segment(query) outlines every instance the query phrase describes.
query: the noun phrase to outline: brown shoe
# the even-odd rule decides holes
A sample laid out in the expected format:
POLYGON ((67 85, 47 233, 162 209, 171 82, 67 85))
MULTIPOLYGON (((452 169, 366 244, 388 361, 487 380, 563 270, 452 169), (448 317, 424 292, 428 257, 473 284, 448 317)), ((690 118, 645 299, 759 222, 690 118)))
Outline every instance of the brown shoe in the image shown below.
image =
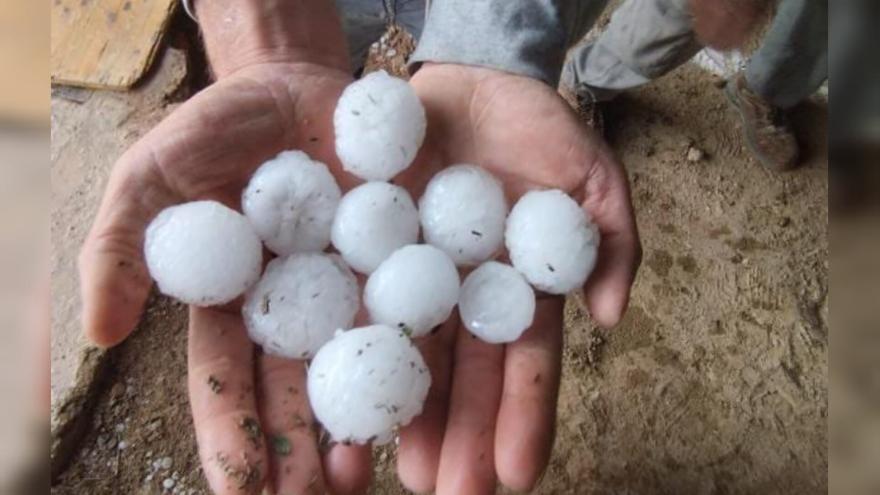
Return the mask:
POLYGON ((725 89, 726 95, 741 117, 747 145, 759 162, 770 170, 783 171, 793 169, 797 164, 799 149, 797 141, 783 110, 773 106, 757 95, 748 88, 744 75, 740 73, 727 83, 725 89))
POLYGON ((595 130, 604 137, 604 115, 601 107, 602 103, 596 101, 589 95, 581 94, 562 84, 559 89, 560 94, 569 104, 574 110, 582 122, 595 130))

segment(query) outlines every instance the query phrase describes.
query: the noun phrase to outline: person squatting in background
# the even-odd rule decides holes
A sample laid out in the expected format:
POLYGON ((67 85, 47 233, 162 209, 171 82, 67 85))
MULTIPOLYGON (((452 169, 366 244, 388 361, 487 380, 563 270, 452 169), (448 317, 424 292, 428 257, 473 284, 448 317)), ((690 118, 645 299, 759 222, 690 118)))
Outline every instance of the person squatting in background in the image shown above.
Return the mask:
MULTIPOLYGON (((707 45, 723 49, 733 48, 744 41, 766 3, 752 0, 627 0, 614 13, 608 26, 594 42, 576 47, 564 69, 562 83, 573 91, 582 105, 597 111, 600 104, 610 101, 619 94, 657 79, 688 61, 707 45)), ((786 170, 796 167, 799 153, 796 137, 786 117, 786 112, 815 93, 828 77, 828 0, 780 0, 774 19, 759 48, 753 53, 744 70, 734 76, 726 85, 726 95, 741 117, 747 145, 759 162, 772 170, 786 170)))

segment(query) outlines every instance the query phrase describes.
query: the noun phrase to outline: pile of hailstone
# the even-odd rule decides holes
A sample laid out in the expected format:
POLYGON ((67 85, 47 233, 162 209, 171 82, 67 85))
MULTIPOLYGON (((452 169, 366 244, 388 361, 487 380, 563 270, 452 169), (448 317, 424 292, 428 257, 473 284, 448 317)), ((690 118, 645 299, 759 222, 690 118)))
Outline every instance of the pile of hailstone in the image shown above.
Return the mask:
POLYGON ((394 430, 420 414, 431 380, 425 362, 411 339, 426 335, 449 318, 457 305, 464 327, 489 344, 515 342, 532 323, 536 305, 534 289, 561 295, 583 285, 595 264, 599 235, 588 216, 567 194, 556 189, 525 193, 510 211, 501 183, 482 167, 464 164, 451 166, 432 178, 417 205, 406 189, 387 182, 411 165, 425 137, 426 117, 421 102, 408 83, 377 71, 350 85, 341 96, 334 114, 336 152, 345 170, 367 182, 343 194, 327 167, 300 151, 285 151, 258 168, 241 196, 242 214, 215 201, 197 201, 167 208, 154 219, 146 231, 145 253, 149 271, 163 293, 195 306, 224 305, 244 294, 243 317, 250 338, 267 353, 294 359, 310 359, 307 388, 314 413, 335 440, 362 443, 389 441, 394 430), (352 329, 362 299, 373 326, 352 329), (263 268, 263 247, 278 255, 263 268), (355 272, 368 276, 362 298, 355 272), (493 260, 506 248, 511 264, 493 260), (469 273, 462 283, 458 268, 467 268, 469 273))

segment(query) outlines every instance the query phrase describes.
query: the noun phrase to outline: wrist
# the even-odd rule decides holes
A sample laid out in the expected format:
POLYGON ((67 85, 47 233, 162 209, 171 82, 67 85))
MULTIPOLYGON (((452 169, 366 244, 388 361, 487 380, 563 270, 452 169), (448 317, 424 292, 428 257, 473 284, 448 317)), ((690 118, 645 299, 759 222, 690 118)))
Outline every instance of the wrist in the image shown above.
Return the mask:
POLYGON ((334 4, 325 0, 276 1, 256 0, 191 0, 190 5, 201 27, 208 58, 217 77, 221 78, 249 65, 271 63, 312 63, 350 71, 345 39, 334 4))

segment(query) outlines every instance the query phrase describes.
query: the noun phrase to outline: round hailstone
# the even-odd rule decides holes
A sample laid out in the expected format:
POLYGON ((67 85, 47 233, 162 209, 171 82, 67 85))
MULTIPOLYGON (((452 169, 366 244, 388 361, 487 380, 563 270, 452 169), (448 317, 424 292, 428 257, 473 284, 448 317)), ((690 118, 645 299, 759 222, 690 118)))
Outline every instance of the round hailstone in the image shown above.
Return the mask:
POLYGON ((358 286, 355 276, 338 257, 317 253, 297 253, 287 257, 277 258, 269 263, 262 278, 248 293, 242 311, 249 336, 269 354, 290 358, 302 359, 312 357, 319 348, 331 339, 336 330, 350 328, 359 307, 358 286))
POLYGON ((286 151, 260 166, 254 174, 242 195, 242 208, 258 234, 270 250, 282 256, 296 252, 323 251, 329 244, 332 221, 342 193, 335 180, 324 164, 310 159, 306 154, 300 151, 286 151))
POLYGON ((513 208, 507 220, 506 233, 506 244, 513 266, 523 274, 530 283, 539 289, 552 294, 564 294, 582 286, 595 266, 599 235, 597 228, 593 225, 587 213, 563 191, 555 190, 532 191, 524 195, 513 208))
POLYGON ((189 304, 200 306, 208 306, 224 304, 236 298, 257 281, 260 275, 262 259, 262 246, 257 235, 246 218, 237 212, 215 201, 196 201, 166 208, 149 224, 145 236, 145 257, 150 274, 156 281, 161 292, 189 304))
POLYGON ((401 187, 383 182, 368 182, 351 190, 342 198, 333 223, 331 239, 334 246, 350 266, 358 272, 370 274, 392 253, 399 248, 417 242, 419 229, 418 212, 408 192, 401 187))
POLYGON ((533 289, 518 271, 511 266, 494 261, 490 261, 483 264, 469 275, 462 284, 459 305, 459 310, 464 326, 482 340, 489 343, 508 343, 517 340, 533 322, 536 303, 533 289))
POLYGON ((421 412, 431 381, 430 374, 420 353, 403 332, 384 325, 375 325, 338 333, 336 337, 320 349, 309 367, 307 383, 309 400, 315 415, 334 440, 341 442, 384 444, 391 440, 395 427, 406 425, 421 412))
POLYGON ((433 177, 419 203, 419 213, 425 241, 439 248, 448 254, 456 264, 469 266, 478 264, 494 256, 502 247, 504 236, 504 224, 508 209, 501 182, 482 168, 471 165, 456 165, 441 172, 433 177))
POLYGON ((455 265, 445 253, 430 245, 410 245, 397 250, 370 275, 364 290, 364 302, 374 323, 380 323, 400 329, 414 337, 423 336, 448 319, 458 300, 460 281, 455 265))
POLYGON ((345 170, 365 180, 387 181, 411 164, 424 140, 426 128, 426 118, 424 108, 412 87, 404 80, 390 76, 384 71, 377 71, 366 76, 348 86, 340 97, 334 115, 334 122, 336 137, 336 152, 345 170))

